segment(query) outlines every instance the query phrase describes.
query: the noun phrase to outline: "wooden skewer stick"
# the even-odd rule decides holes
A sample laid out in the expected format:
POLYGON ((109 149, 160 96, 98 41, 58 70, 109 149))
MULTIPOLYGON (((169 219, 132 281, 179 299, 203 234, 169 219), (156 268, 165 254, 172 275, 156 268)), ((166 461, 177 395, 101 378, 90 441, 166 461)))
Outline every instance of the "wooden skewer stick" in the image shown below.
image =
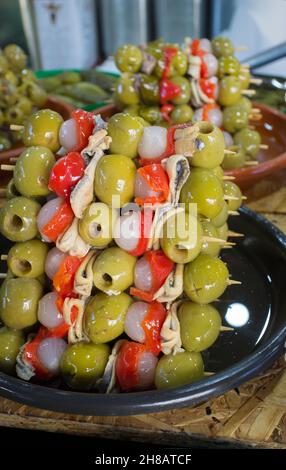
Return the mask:
POLYGON ((242 90, 241 93, 242 95, 249 96, 253 96, 257 93, 256 92, 255 90, 247 89, 246 90, 242 90))
POLYGON ((0 167, 1 170, 6 171, 14 171, 14 169, 15 165, 2 164, 0 167))
POLYGON ((236 152, 228 149, 224 149, 224 154, 236 154, 236 152))
POLYGON ((227 246, 233 246, 236 244, 232 242, 227 242, 226 240, 214 237, 205 236, 201 238, 203 242, 214 243, 218 243, 223 245, 227 244, 227 246))
POLYGON ((244 196, 241 196, 242 201, 243 200, 247 200, 247 197, 243 195, 244 196))
POLYGON ((252 107, 251 109, 251 113, 255 113, 260 114, 261 112, 260 108, 258 108, 252 107))
POLYGON ((262 114, 250 114, 249 117, 250 120, 253 121, 258 121, 262 119, 263 118, 262 114))
POLYGON ((24 126, 22 125, 11 124, 10 126, 10 130, 15 131, 19 131, 24 129, 24 126))
POLYGON ((3 261, 6 261, 8 257, 8 255, 3 255, 5 254, 1 255, 0 259, 3 261))
POLYGON ((235 211, 229 210, 228 213, 230 215, 236 216, 240 215, 238 211, 235 211))
POLYGON ((228 181, 226 180, 232 181, 230 180, 234 180, 237 179, 233 176, 229 175, 224 175, 222 179, 228 181))
POLYGON ((241 63, 241 68, 244 68, 249 69, 250 67, 250 65, 246 63, 246 65, 244 62, 242 65, 241 63))
POLYGON ((240 45, 235 47, 235 52, 240 52, 249 50, 247 49, 249 48, 245 45, 240 45))
POLYGON ((258 85, 261 85, 263 82, 263 80, 259 78, 257 78, 251 77, 249 81, 250 81, 250 83, 258 85))
POLYGON ((0 273, 0 279, 4 279, 8 276, 7 275, 6 273, 0 273))
POLYGON ((224 200, 229 201, 227 200, 231 201, 235 201, 239 200, 239 198, 234 196, 226 195, 224 195, 224 200))
POLYGON ((258 165, 259 163, 258 161, 254 160, 252 161, 247 161, 245 162, 245 166, 251 166, 258 165))
POLYGON ((222 325, 220 328, 220 330, 221 332, 234 331, 234 328, 225 326, 222 325))
POLYGON ((212 372, 205 371, 204 374, 206 376, 211 376, 215 374, 216 373, 212 372))
POLYGON ((241 285, 242 283, 243 282, 235 280, 229 279, 228 278, 227 285, 241 285))
POLYGON ((221 248, 226 249, 231 249, 234 247, 231 246, 225 245, 221 248))
POLYGON ((229 230, 228 232, 228 236, 231 237, 244 237, 245 235, 241 233, 232 231, 229 230))
POLYGON ((265 144, 260 144, 259 147, 261 149, 268 149, 269 147, 269 145, 265 144))

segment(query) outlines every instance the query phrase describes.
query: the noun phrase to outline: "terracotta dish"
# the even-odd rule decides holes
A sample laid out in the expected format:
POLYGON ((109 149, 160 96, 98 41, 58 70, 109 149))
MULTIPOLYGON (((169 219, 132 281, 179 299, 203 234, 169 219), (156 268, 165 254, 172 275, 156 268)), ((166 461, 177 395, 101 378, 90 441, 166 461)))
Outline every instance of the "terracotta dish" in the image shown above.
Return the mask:
MULTIPOLYGON (((254 107, 259 108, 262 114, 262 119, 252 123, 259 132, 263 143, 270 147, 266 150, 261 150, 258 155, 259 164, 257 165, 226 171, 227 174, 235 176, 235 181, 241 188, 250 190, 251 194, 251 200, 255 197, 259 197, 266 192, 272 191, 283 184, 286 180, 286 115, 266 105, 253 103, 254 107), (263 184, 256 185, 262 181, 263 184), (276 177, 272 178, 273 174, 276 177), (284 168, 285 171, 281 173, 284 168)), ((107 120, 118 111, 114 105, 107 105, 95 111, 101 115, 103 119, 107 120)))

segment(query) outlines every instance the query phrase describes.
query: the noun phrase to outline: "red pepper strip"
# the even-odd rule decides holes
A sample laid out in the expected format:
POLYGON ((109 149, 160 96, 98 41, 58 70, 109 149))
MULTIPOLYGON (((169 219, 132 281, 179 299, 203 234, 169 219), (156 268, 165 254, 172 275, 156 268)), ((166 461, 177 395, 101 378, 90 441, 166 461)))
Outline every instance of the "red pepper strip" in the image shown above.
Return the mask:
POLYGON ((78 152, 79 152, 87 146, 89 137, 92 133, 95 127, 94 114, 81 109, 76 109, 78 110, 73 111, 71 115, 76 122, 77 134, 77 146, 72 150, 78 152))
POLYGON ((80 265, 83 259, 78 257, 68 255, 65 257, 53 279, 53 285, 58 294, 63 298, 70 297, 75 297, 75 294, 73 293, 74 279, 76 272, 80 265))
POLYGON ((169 79, 165 78, 160 81, 160 103, 163 105, 175 98, 180 94, 181 90, 180 86, 177 85, 173 83, 169 80, 169 79))
POLYGON ((68 202, 64 201, 61 205, 58 210, 53 216, 47 224, 42 228, 42 233, 46 236, 52 241, 56 241, 59 235, 65 231, 71 224, 74 218, 74 214, 70 205, 68 202))
POLYGON ((149 165, 155 163, 160 163, 160 161, 174 154, 175 152, 174 138, 174 134, 178 126, 173 126, 167 129, 167 143, 165 151, 158 157, 153 159, 147 159, 141 158, 140 157, 139 162, 142 166, 149 165))
POLYGON ((204 78, 208 78, 208 70, 206 65, 204 61, 204 57, 207 53, 206 51, 202 50, 198 50, 196 55, 200 57, 201 61, 201 77, 204 78))
POLYGON ((205 95, 212 99, 214 99, 214 96, 216 88, 216 84, 212 81, 209 79, 201 78, 199 81, 199 85, 201 89, 205 95))
POLYGON ((49 336, 49 331, 45 327, 41 326, 37 334, 34 339, 26 344, 23 351, 23 360, 31 365, 34 370, 37 377, 43 379, 49 379, 52 375, 47 369, 43 367, 38 358, 37 354, 37 350, 41 341, 49 336))
POLYGON ((153 217, 153 213, 152 209, 149 209, 145 208, 140 214, 140 237, 137 246, 134 250, 128 252, 133 256, 140 256, 147 251, 147 246, 149 241, 152 224, 153 217))
POLYGON ((145 333, 145 343, 147 350, 151 352, 155 355, 159 354, 161 350, 161 345, 160 334, 162 326, 166 318, 167 313, 164 307, 161 303, 157 302, 152 302, 149 306, 147 314, 143 320, 141 325, 145 333))
POLYGON ((151 204, 162 202, 167 200, 169 193, 169 179, 167 174, 163 168, 161 164, 153 164, 138 168, 137 171, 144 179, 152 191, 158 192, 158 196, 151 196, 144 199, 140 198, 135 198, 135 203, 142 205, 150 203, 151 204))
POLYGON ((83 157, 77 152, 70 152, 65 156, 58 160, 53 167, 50 174, 49 183, 49 189, 54 192, 59 196, 67 198, 70 196, 72 189, 75 185, 83 176, 85 167, 85 163, 83 157))
POLYGON ((200 50, 200 39, 197 38, 193 40, 190 47, 191 51, 191 54, 195 56, 197 55, 199 50, 200 50))
POLYGON ((163 119, 164 120, 167 122, 171 123, 172 122, 170 114, 173 111, 174 107, 173 105, 169 104, 164 104, 160 109, 163 119))
POLYGON ((146 351, 146 347, 143 345, 138 343, 125 341, 122 345, 118 354, 115 367, 116 377, 119 384, 121 390, 125 391, 135 389, 139 386, 138 365, 139 360, 141 355, 146 351))
POLYGON ((164 254, 160 249, 156 251, 150 251, 145 253, 144 256, 149 263, 150 268, 152 275, 152 289, 148 292, 132 287, 130 290, 130 294, 139 298, 145 301, 149 302, 153 300, 153 296, 164 283, 166 279, 173 269, 175 264, 168 258, 164 254))
POLYGON ((178 48, 173 46, 167 46, 163 48, 164 56, 164 67, 162 73, 162 78, 164 79, 168 77, 172 60, 174 56, 175 57, 178 52, 178 48))
POLYGON ((203 105, 202 110, 202 120, 205 121, 209 121, 209 114, 208 116, 209 111, 213 109, 218 108, 218 106, 214 103, 210 103, 212 104, 207 104, 203 105))

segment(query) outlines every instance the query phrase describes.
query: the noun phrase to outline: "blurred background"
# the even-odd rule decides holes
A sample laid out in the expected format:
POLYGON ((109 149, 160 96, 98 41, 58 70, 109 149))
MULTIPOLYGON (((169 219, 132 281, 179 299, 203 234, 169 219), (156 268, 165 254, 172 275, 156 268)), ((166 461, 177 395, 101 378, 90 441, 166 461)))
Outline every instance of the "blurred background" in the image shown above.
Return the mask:
MULTIPOLYGON (((285 28, 286 8, 286 0, 131 0, 1 0, 0 5, 1 28, 0 33, 0 47, 12 42, 19 44, 28 52, 31 58, 31 66, 36 69, 44 69, 87 68, 103 62, 103 69, 112 71, 113 67, 112 61, 105 60, 113 54, 117 47, 128 42, 140 44, 161 36, 167 41, 180 42, 187 36, 193 37, 212 37, 220 33, 227 35, 237 45, 247 46, 247 50, 239 53, 237 58, 244 60, 264 50, 285 42, 286 38, 285 28)), ((286 77, 286 59, 282 58, 255 70, 260 73, 286 77)))

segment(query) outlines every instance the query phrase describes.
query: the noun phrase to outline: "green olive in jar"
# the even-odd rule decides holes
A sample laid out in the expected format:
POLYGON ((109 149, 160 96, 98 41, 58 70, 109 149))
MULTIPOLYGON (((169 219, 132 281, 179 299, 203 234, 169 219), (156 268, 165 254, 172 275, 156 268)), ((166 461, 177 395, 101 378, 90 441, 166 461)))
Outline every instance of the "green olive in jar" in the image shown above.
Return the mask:
POLYGON ((121 293, 118 295, 110 295, 100 292, 90 299, 84 313, 83 326, 85 333, 91 342, 96 344, 103 343, 107 343, 117 338, 123 333, 124 329, 125 316, 129 307, 132 302, 132 298, 126 293, 121 293))
POLYGON ((107 293, 116 294, 125 290, 133 284, 134 280, 134 269, 137 258, 129 254, 120 248, 118 247, 110 247, 101 252, 96 259, 93 265, 93 278, 95 287, 100 290, 107 293))
POLYGON ((225 144, 224 137, 222 131, 211 123, 206 121, 198 121, 194 126, 195 130, 196 128, 195 150, 193 154, 189 159, 191 165, 202 168, 214 168, 218 166, 222 163, 224 156, 224 152, 225 144))

